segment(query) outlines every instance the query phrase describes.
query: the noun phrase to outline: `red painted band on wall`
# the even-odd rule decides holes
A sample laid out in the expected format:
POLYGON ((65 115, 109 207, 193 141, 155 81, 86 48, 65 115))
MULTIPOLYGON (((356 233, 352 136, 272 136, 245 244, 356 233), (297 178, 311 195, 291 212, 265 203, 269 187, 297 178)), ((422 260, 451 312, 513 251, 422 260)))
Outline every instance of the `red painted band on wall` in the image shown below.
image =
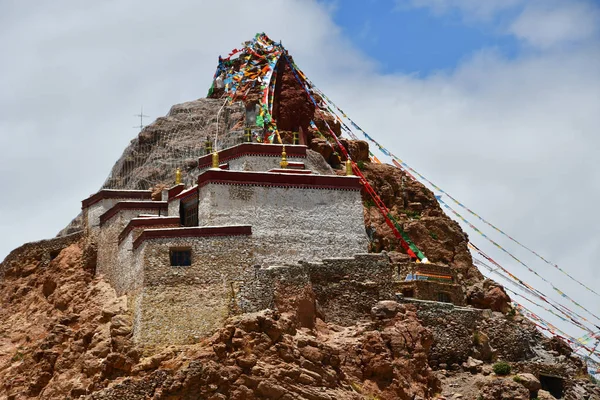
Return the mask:
POLYGON ((149 201, 123 201, 117 203, 110 209, 100 216, 100 227, 104 224, 114 216, 121 210, 155 210, 159 212, 159 214, 164 211, 166 213, 168 209, 167 202, 149 201))
POLYGON ((156 229, 144 230, 142 234, 134 241, 133 248, 136 249, 146 240, 163 238, 179 238, 202 237, 231 236, 247 236, 252 235, 251 226, 247 225, 238 225, 236 226, 199 227, 187 227, 172 229, 156 229))
POLYGON ((185 185, 183 184, 178 184, 168 189, 168 200, 179 194, 185 189, 185 185))
POLYGON ((177 199, 182 200, 193 194, 196 194, 197 192, 197 186, 193 186, 193 187, 186 190, 175 196, 174 198, 168 200, 171 200, 169 201, 177 199))
MULTIPOLYGON (((282 145, 276 144, 248 143, 243 143, 218 152, 219 156, 219 162, 223 163, 228 160, 245 156, 252 156, 281 157, 282 149, 282 145)), ((300 157, 305 158, 306 154, 307 146, 301 145, 287 145, 285 146, 287 157, 300 157)), ((212 165, 212 153, 198 158, 198 168, 204 168, 212 165)))
POLYGON ((263 172, 229 171, 217 170, 210 169, 199 175, 198 180, 198 188, 211 183, 217 184, 244 185, 307 188, 340 190, 360 190, 362 186, 358 177, 323 175, 287 174, 263 172))
POLYGON ((170 227, 180 227, 180 218, 177 216, 170 217, 158 217, 136 218, 132 219, 119 235, 118 240, 119 245, 131 231, 136 228, 145 227, 163 227, 168 225, 170 227))
POLYGON ((82 200, 82 209, 87 208, 92 205, 104 199, 132 199, 147 200, 151 200, 151 191, 131 190, 113 190, 103 189, 92 195, 86 199, 82 200))

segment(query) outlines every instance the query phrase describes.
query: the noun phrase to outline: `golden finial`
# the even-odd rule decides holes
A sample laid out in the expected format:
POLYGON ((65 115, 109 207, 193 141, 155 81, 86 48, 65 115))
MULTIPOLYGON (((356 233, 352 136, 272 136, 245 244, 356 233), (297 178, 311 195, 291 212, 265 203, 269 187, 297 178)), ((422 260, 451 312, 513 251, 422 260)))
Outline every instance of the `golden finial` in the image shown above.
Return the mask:
POLYGON ((285 145, 283 145, 282 148, 282 158, 280 163, 280 167, 283 169, 287 168, 288 164, 287 159, 287 155, 285 149, 285 145))
POLYGON ((181 169, 179 168, 176 169, 175 180, 175 184, 178 185, 182 183, 182 176, 181 169))
POLYGON ((352 163, 350 159, 347 159, 345 164, 346 170, 346 176, 353 176, 353 174, 352 163))
POLYGON ((219 156, 217 151, 215 151, 212 155, 212 168, 220 168, 219 160, 219 156))
POLYGON ((245 130, 245 141, 248 143, 252 141, 251 138, 251 129, 250 127, 246 127, 245 130))

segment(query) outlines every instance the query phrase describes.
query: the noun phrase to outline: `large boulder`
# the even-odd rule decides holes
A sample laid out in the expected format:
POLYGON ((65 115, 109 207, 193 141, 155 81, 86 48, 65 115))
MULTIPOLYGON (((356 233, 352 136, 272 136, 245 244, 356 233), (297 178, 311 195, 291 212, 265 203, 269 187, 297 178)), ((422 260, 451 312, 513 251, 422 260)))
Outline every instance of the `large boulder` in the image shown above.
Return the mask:
POLYGON ((544 390, 539 390, 537 394, 537 399, 540 400, 554 400, 556 399, 553 395, 548 392, 544 390))
POLYGON ((478 282, 467 288, 467 303, 481 309, 490 309, 493 311, 497 311, 506 314, 510 309, 510 298, 505 292, 503 287, 493 281, 487 279, 482 282, 478 282))
POLYGON ((526 388, 531 392, 534 393, 541 389, 541 383, 533 374, 529 373, 521 373, 515 376, 514 380, 522 385, 526 388))
POLYGON ((479 399, 484 400, 528 400, 530 397, 530 392, 523 386, 508 377, 503 379, 498 379, 490 381, 483 386, 480 393, 479 399))

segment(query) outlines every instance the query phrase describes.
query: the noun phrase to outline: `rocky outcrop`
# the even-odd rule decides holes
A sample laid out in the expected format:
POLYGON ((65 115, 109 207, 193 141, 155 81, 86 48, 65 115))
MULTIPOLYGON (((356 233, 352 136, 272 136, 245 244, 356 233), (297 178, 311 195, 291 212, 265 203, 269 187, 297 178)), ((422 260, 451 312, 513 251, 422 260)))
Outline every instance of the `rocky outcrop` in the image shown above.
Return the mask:
POLYGON ((416 396, 427 398, 440 388, 428 365, 427 355, 432 342, 432 334, 418 322, 414 308, 391 301, 373 304, 372 319, 343 327, 320 320, 315 308, 302 306, 311 293, 288 293, 275 301, 279 311, 267 310, 234 318, 212 337, 196 345, 155 349, 153 353, 144 353, 131 342, 131 321, 126 299, 116 297, 114 290, 100 278, 94 278, 89 268, 88 251, 84 239, 64 249, 46 265, 41 252, 22 253, 22 263, 11 262, 0 285, 0 398, 77 398, 83 395, 96 399, 188 398, 192 397, 241 399, 270 398, 358 399, 370 396, 385 399, 412 399, 416 396))
POLYGON ((485 279, 484 281, 475 283, 467 288, 467 303, 481 309, 490 309, 497 312, 506 313, 511 309, 510 302, 510 298, 506 293, 503 287, 497 283, 489 279, 485 279))
POLYGON ((269 311, 246 315, 226 326, 212 338, 210 342, 197 351, 195 358, 187 363, 181 355, 167 362, 158 360, 159 368, 140 377, 131 377, 112 387, 94 394, 93 399, 141 398, 145 396, 157 398, 189 398, 192 394, 200 398, 267 399, 303 398, 314 399, 361 399, 367 397, 387 399, 412 399, 416 396, 430 397, 437 388, 435 378, 431 375, 424 358, 431 337, 418 323, 409 310, 399 305, 395 315, 358 327, 358 336, 356 330, 336 329, 320 322, 315 331, 299 330, 293 316, 269 311), (177 372, 172 370, 173 365, 179 367, 177 372))
MULTIPOLYGON (((456 271, 461 282, 468 283, 475 283, 483 278, 477 268, 473 266, 472 259, 467 247, 468 237, 456 222, 450 219, 441 209, 432 192, 420 183, 414 180, 399 169, 389 165, 365 162, 360 164, 363 173, 368 181, 383 201, 411 239, 430 261, 448 265, 456 271)), ((373 251, 388 250, 397 250, 403 252, 397 240, 390 229, 386 224, 384 218, 369 196, 365 193, 363 197, 365 208, 365 224, 371 234, 373 251)))
POLYGON ((14 263, 6 271, 5 279, 0 282, 0 363, 0 397, 13 398, 74 398, 104 386, 110 381, 128 373, 137 361, 138 355, 129 339, 131 324, 125 299, 117 299, 114 291, 106 282, 94 277, 85 267, 87 261, 80 241, 64 249, 45 266, 43 258, 34 252, 22 256, 23 263, 14 263))
POLYGON ((529 391, 523 386, 513 380, 508 378, 498 379, 490 381, 483 386, 480 399, 485 400, 527 400, 531 397, 529 391))

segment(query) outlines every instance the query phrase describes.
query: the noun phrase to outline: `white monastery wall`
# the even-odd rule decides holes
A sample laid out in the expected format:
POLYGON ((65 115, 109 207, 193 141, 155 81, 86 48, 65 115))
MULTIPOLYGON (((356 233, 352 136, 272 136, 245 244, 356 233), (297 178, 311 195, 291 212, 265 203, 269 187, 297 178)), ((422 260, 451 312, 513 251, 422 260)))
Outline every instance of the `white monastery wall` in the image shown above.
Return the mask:
MULTIPOLYGON (((83 211, 84 228, 88 234, 97 235, 100 224, 100 216, 110 209, 118 202, 126 200, 140 200, 140 195, 142 194, 149 193, 149 191, 138 190, 126 191, 104 189, 96 194, 102 194, 105 196, 89 206, 84 208, 83 211)), ((150 198, 148 194, 148 202, 150 198)))
POLYGON ((147 239, 133 252, 134 268, 139 280, 143 276, 143 286, 139 292, 134 291, 132 301, 134 316, 134 340, 139 343, 155 344, 167 342, 181 344, 191 343, 214 332, 230 314, 235 303, 235 293, 238 289, 241 279, 255 264, 252 248, 252 235, 238 236, 184 237, 147 239), (170 248, 187 248, 192 250, 192 265, 188 267, 170 266, 170 248))
POLYGON ((176 198, 171 200, 168 203, 168 210, 167 215, 170 216, 179 216, 180 206, 180 199, 176 198))
POLYGON ((100 228, 100 216, 114 206, 118 201, 122 201, 124 199, 103 199, 93 204, 84 210, 84 221, 86 229, 89 233, 95 237, 98 233, 100 228))
POLYGON ((288 188, 242 185, 229 185, 209 183, 200 188, 199 215, 200 226, 214 226, 236 224, 252 225, 252 235, 255 240, 255 255, 259 264, 277 264, 302 260, 311 261, 342 255, 349 255, 366 252, 368 243, 364 227, 363 208, 359 190, 348 190, 288 188))
POLYGON ((146 209, 141 207, 138 209, 131 209, 120 210, 111 218, 99 228, 97 252, 97 268, 96 273, 104 275, 106 280, 119 292, 120 284, 120 270, 121 266, 118 261, 119 255, 118 237, 130 220, 137 217, 141 214, 157 214, 157 210, 150 208, 146 209))
MULTIPOLYGON (((262 156, 243 156, 229 161, 229 170, 250 171, 268 171, 272 169, 280 169, 281 155, 273 156, 268 157, 262 156)), ((301 157, 288 157, 288 162, 305 162, 307 158, 301 157)))
POLYGON ((125 293, 129 293, 140 288, 143 281, 143 269, 141 263, 135 263, 133 255, 134 230, 131 230, 125 237, 118 246, 117 264, 119 272, 113 285, 118 295, 119 296, 125 293))

